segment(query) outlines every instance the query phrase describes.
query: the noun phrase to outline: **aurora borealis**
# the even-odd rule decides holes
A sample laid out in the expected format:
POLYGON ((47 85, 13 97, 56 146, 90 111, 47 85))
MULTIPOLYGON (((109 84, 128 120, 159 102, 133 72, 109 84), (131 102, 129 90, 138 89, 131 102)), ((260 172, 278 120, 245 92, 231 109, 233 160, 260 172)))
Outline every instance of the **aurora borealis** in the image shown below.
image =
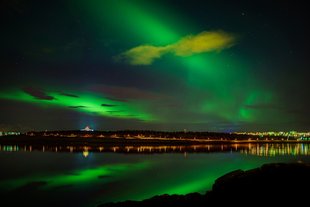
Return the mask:
POLYGON ((78 129, 87 125, 100 130, 131 129, 220 131, 228 132, 235 131, 263 130, 268 131, 309 130, 309 114, 308 106, 310 102, 308 88, 309 60, 307 51, 309 47, 308 6, 290 1, 253 1, 249 2, 213 1, 182 1, 104 0, 51 1, 45 2, 35 0, 2 1, 0 6, 2 19, 0 62, 1 71, 0 82, 0 131, 10 130, 25 131, 31 130, 78 129))

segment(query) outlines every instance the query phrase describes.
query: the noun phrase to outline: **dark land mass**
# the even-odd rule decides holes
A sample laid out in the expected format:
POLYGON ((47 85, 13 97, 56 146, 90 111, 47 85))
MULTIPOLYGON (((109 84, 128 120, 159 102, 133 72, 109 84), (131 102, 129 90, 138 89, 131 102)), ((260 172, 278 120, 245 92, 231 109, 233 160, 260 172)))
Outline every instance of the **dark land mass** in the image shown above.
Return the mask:
POLYGON ((27 144, 50 145, 63 145, 86 146, 84 145, 94 146, 99 144, 112 145, 149 145, 153 146, 160 145, 184 145, 207 144, 243 143, 250 143, 252 142, 257 143, 261 142, 264 143, 273 142, 271 143, 280 142, 306 142, 310 140, 302 140, 295 137, 275 136, 264 136, 240 134, 228 133, 204 132, 173 132, 151 131, 127 130, 129 131, 92 131, 90 132, 86 131, 71 130, 67 131, 30 132, 20 135, 4 136, 0 137, 0 144, 27 144))
POLYGON ((102 137, 104 138, 97 137, 87 137, 79 136, 75 137, 59 136, 39 136, 41 135, 35 136, 19 135, 17 136, 6 136, 0 137, 0 143, 7 144, 22 144, 55 145, 66 145, 83 146, 87 145, 88 146, 96 146, 101 144, 106 145, 163 145, 168 144, 181 145, 185 145, 197 143, 202 143, 198 141, 197 142, 189 140, 169 140, 167 139, 163 140, 155 138, 151 139, 136 138, 112 137, 102 137))
POLYGON ((141 201, 127 201, 116 203, 110 203, 99 205, 99 207, 157 207, 159 206, 164 207, 168 206, 175 207, 197 207, 220 206, 269 206, 273 205, 280 206, 286 206, 291 205, 295 206, 302 205, 307 205, 308 201, 310 181, 310 164, 294 163, 290 164, 278 163, 276 164, 266 164, 259 168, 246 171, 237 170, 227 174, 217 179, 214 184, 211 191, 206 192, 205 194, 193 193, 185 195, 162 195, 141 201))
POLYGON ((104 138, 127 138, 150 139, 157 139, 159 138, 173 140, 178 140, 182 139, 191 140, 219 140, 223 141, 238 140, 296 140, 296 137, 292 136, 276 135, 263 135, 265 136, 258 135, 254 135, 235 133, 209 132, 183 131, 163 131, 141 130, 129 130, 107 131, 92 131, 70 130, 64 131, 38 131, 28 132, 24 134, 28 136, 32 136, 63 137, 73 137, 71 136, 93 138, 97 137, 104 138))
POLYGON ((286 148, 281 144, 289 143, 287 150, 291 151, 296 144, 305 143, 310 143, 310 141, 293 139, 284 139, 281 137, 271 137, 260 139, 256 137, 245 135, 240 135, 220 133, 210 133, 194 132, 187 137, 187 133, 183 133, 165 132, 168 134, 152 134, 152 131, 147 131, 143 134, 144 131, 120 131, 106 132, 62 131, 56 131, 52 132, 31 132, 26 134, 6 136, 0 137, 0 151, 30 151, 71 152, 107 152, 130 153, 191 153, 202 152, 206 153, 211 152, 238 151, 248 151, 253 147, 252 142, 256 146, 266 148, 263 146, 268 145, 283 149, 286 148), (193 139, 193 134, 197 135, 193 139))

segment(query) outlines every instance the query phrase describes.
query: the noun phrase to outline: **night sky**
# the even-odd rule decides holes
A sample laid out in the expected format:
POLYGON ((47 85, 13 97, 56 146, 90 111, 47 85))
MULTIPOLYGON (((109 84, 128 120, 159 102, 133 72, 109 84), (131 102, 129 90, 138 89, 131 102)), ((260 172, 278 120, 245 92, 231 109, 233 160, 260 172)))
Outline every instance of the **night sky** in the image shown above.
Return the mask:
POLYGON ((291 130, 310 131, 309 69, 310 64, 309 49, 309 7, 299 1, 229 1, 135 0, 56 0, 52 1, 30 0, 2 0, 0 4, 1 17, 0 82, 0 131, 10 130, 25 131, 32 130, 79 129, 88 125, 97 130, 139 129, 158 130, 186 130, 231 132, 236 131, 287 131, 291 130))

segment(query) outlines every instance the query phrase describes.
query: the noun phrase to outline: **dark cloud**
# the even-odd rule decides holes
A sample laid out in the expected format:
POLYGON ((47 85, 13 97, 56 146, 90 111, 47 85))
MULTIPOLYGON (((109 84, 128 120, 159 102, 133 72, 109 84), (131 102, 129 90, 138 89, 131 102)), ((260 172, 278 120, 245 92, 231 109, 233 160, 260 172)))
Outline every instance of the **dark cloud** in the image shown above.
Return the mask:
POLYGON ((127 102, 129 101, 125 99, 121 99, 112 97, 107 97, 107 99, 114 101, 123 102, 127 102))
POLYGON ((124 110, 116 110, 114 111, 107 111, 105 112, 111 113, 115 113, 124 112, 124 110))
POLYGON ((43 100, 52 100, 56 99, 54 97, 47 94, 47 93, 40 89, 31 87, 24 87, 22 90, 26 93, 36 98, 36 99, 43 100))
POLYGON ((40 188, 47 185, 49 183, 45 181, 34 181, 29 183, 28 183, 14 190, 14 192, 22 193, 26 193, 26 192, 38 190, 40 188))
POLYGON ((101 175, 97 177, 99 178, 97 179, 102 179, 111 178, 113 176, 105 175, 101 175))
POLYGON ((73 94, 61 92, 58 94, 65 96, 77 98, 79 98, 79 96, 73 94))
POLYGON ((110 104, 101 104, 101 106, 108 107, 114 107, 118 105, 110 104))
POLYGON ((86 108, 86 106, 85 106, 79 105, 81 106, 69 106, 69 108, 86 108))

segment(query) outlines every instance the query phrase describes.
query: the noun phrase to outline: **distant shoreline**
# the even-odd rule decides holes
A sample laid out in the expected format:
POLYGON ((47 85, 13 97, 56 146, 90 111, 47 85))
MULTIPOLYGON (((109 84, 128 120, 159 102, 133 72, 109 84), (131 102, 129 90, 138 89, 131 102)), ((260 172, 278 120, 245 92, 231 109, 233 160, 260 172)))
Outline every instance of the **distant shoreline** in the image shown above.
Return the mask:
POLYGON ((310 133, 293 132, 276 132, 249 133, 251 134, 243 133, 203 132, 187 131, 163 131, 141 130, 130 130, 108 131, 95 131, 87 127, 82 130, 67 130, 63 131, 59 130, 55 131, 32 131, 22 134, 0 136, 0 144, 12 144, 61 145, 66 145, 81 146, 87 145, 91 146, 102 145, 119 145, 121 146, 126 145, 141 146, 149 145, 153 146, 164 145, 182 145, 186 146, 193 145, 216 144, 257 143, 306 143, 310 142, 310 133))
POLYGON ((222 145, 245 144, 262 144, 266 143, 270 144, 283 143, 310 143, 310 140, 295 140, 267 139, 269 140, 262 139, 258 140, 248 139, 241 139, 243 140, 235 139, 231 140, 225 139, 204 139, 172 138, 158 138, 154 137, 150 138, 121 137, 117 138, 111 137, 105 137, 101 138, 97 137, 62 137, 40 136, 36 136, 18 135, 16 136, 4 136, 0 137, 0 145, 32 145, 41 146, 45 145, 52 146, 88 146, 92 147, 101 146, 163 146, 180 146, 203 145, 222 145))

